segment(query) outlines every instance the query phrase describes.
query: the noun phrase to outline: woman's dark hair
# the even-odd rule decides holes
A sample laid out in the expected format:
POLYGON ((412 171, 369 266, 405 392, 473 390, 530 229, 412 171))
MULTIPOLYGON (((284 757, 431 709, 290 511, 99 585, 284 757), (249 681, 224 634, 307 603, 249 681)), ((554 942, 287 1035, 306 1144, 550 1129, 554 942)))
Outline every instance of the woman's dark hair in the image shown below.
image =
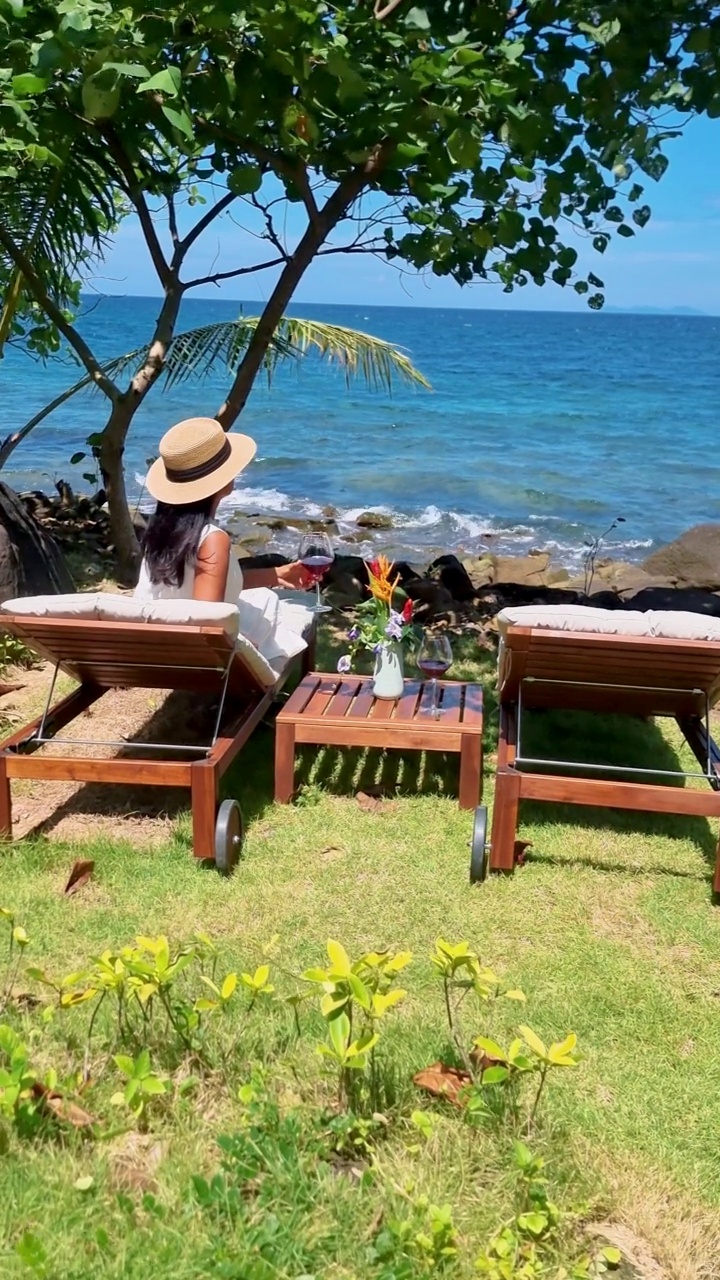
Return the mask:
POLYGON ((210 518, 215 495, 192 503, 174 505, 159 501, 155 511, 150 518, 142 540, 142 548, 151 584, 181 587, 187 566, 195 564, 203 528, 210 518))

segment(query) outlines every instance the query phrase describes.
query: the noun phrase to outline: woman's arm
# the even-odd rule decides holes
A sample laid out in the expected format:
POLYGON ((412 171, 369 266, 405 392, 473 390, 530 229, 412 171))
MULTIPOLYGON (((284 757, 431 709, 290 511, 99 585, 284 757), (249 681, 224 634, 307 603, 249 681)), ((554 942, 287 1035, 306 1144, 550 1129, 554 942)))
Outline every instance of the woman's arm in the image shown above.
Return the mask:
POLYGON ((307 590, 314 586, 315 576, 300 561, 266 569, 255 569, 243 570, 243 583, 245 588, 249 589, 262 587, 269 588, 279 588, 299 590, 307 590))
POLYGON ((193 600, 220 602, 225 599, 231 544, 230 538, 227 533, 219 530, 212 533, 204 540, 199 548, 193 588, 193 600))

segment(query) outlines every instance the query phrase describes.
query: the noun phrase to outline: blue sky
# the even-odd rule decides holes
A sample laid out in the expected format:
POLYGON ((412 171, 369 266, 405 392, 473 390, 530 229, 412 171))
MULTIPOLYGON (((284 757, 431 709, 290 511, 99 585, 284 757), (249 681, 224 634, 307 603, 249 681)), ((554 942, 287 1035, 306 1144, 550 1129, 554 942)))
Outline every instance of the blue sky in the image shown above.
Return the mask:
MULTIPOLYGON (((605 280, 607 305, 619 307, 687 307, 720 315, 720 170, 716 161, 720 150, 720 121, 703 119, 690 122, 683 136, 667 144, 670 166, 659 184, 647 179, 644 200, 651 206, 653 215, 648 225, 631 240, 616 239, 602 258, 578 240, 582 263, 605 280)), ((550 284, 541 289, 531 285, 508 296, 498 286, 480 283, 462 289, 451 281, 399 275, 390 265, 371 257, 354 256, 322 259, 311 266, 294 299, 298 302, 531 309, 536 310, 584 310, 586 304, 572 292, 550 284)), ((128 218, 94 286, 103 293, 145 296, 159 292, 137 224, 128 218)), ((256 260, 260 243, 227 218, 200 241, 191 264, 194 276, 256 260)), ((273 271, 199 289, 191 296, 264 301, 273 284, 273 271)))

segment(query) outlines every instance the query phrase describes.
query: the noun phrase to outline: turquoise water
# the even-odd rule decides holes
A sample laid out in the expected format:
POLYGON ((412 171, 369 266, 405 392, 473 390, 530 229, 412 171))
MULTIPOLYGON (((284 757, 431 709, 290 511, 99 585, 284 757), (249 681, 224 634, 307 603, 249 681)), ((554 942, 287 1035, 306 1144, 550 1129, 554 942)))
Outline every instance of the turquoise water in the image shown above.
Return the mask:
MULTIPOLYGON (((398 389, 392 396, 345 384, 343 375, 312 360, 279 371, 270 390, 260 379, 239 425, 259 441, 258 458, 240 479, 232 502, 246 512, 312 514, 328 503, 339 509, 343 529, 365 508, 392 513, 396 529, 384 539, 394 549, 457 548, 471 553, 486 544, 517 553, 534 546, 555 549, 558 561, 570 563, 581 553, 584 541, 622 514, 626 521, 611 537, 612 553, 634 559, 698 521, 720 519, 720 463, 717 459, 720 419, 719 318, 389 308, 302 306, 295 313, 360 328, 404 346, 432 384, 433 391, 398 389)), ((20 488, 49 487, 61 476, 82 489, 85 464, 71 468, 68 459, 104 421, 105 402, 94 392, 77 397, 32 433, 11 459, 6 479, 20 488)), ((139 480, 163 430, 181 417, 216 411, 227 387, 227 376, 220 373, 203 382, 151 393, 136 418, 128 445, 128 475, 139 480)), ((18 428, 39 408, 80 375, 68 361, 44 367, 12 351, 0 364, 2 435, 18 428)), ((96 351, 108 357, 137 347, 146 339, 157 304, 153 299, 109 298, 96 301, 83 326, 96 351)), ((234 317, 241 303, 190 300, 183 307, 182 328, 234 317)), ((247 314, 256 314, 257 304, 243 305, 247 314)))

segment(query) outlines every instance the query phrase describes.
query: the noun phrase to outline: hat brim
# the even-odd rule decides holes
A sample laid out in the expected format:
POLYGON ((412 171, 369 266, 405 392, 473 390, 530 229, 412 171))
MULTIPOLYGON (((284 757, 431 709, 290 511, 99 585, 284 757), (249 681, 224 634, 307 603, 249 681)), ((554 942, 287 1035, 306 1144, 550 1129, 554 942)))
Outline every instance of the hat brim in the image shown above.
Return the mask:
POLYGON ((258 444, 251 438, 241 434, 228 434, 226 438, 231 448, 230 456, 207 476, 183 482, 168 479, 163 458, 157 459, 148 472, 145 483, 148 492, 158 501, 173 505, 179 505, 200 501, 217 493, 245 469, 255 456, 258 444))

